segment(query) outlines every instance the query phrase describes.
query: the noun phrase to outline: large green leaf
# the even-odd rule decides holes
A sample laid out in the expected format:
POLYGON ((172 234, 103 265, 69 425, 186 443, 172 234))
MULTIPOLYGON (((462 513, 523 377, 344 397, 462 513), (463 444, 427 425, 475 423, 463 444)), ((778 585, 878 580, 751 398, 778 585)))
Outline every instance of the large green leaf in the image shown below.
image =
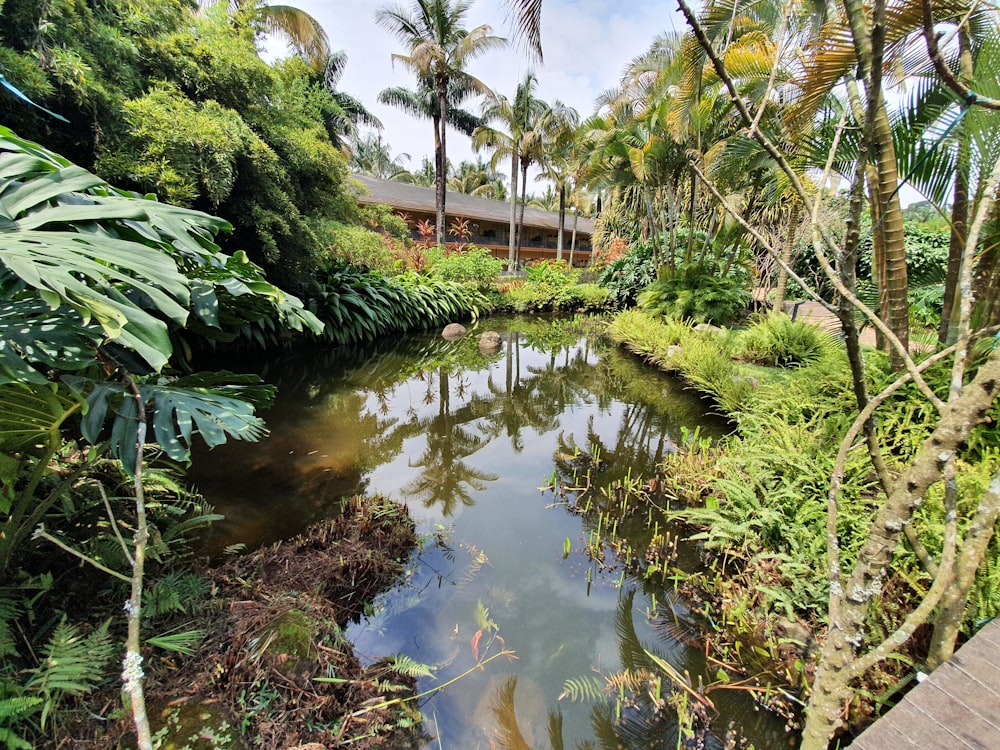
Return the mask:
POLYGON ((65 420, 80 409, 82 402, 77 395, 53 383, 10 383, 0 386, 0 450, 12 452, 29 448, 37 444, 52 445, 61 440, 60 430, 65 420))
POLYGON ((24 381, 42 383, 46 381, 45 376, 31 364, 53 370, 79 370, 93 364, 95 350, 103 337, 103 330, 96 324, 86 324, 75 310, 65 308, 53 310, 41 299, 9 299, 0 304, 0 383, 24 381))
MULTIPOLYGON (((238 376, 231 373, 216 373, 179 379, 166 383, 139 383, 138 388, 146 413, 148 441, 157 443, 171 459, 187 461, 196 434, 212 448, 231 439, 257 441, 266 434, 263 421, 254 414, 256 404, 268 405, 273 397, 273 388, 261 385, 257 376, 238 376)), ((121 460, 127 471, 135 472, 139 424, 137 406, 133 395, 122 383, 97 383, 81 378, 66 378, 75 390, 86 394, 88 410, 81 422, 81 432, 86 440, 95 444, 108 434, 111 453, 121 460)))

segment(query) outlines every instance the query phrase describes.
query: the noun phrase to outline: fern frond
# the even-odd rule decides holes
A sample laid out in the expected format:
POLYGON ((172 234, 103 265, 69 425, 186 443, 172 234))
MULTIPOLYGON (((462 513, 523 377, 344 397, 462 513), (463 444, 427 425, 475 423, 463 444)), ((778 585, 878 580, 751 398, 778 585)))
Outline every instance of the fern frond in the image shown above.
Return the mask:
POLYGON ((592 701, 600 701, 606 697, 605 689, 607 684, 604 679, 594 675, 589 675, 584 677, 567 679, 564 683, 563 690, 558 697, 558 701, 568 698, 571 702, 592 701))
POLYGON ((9 723, 9 719, 14 719, 23 718, 36 712, 42 699, 35 696, 8 696, 0 699, 0 722, 9 723))
POLYGON ((0 741, 6 744, 8 750, 32 750, 33 745, 17 735, 11 730, 6 728, 0 727, 0 741))
POLYGON ((497 631, 498 627, 495 622, 491 619, 488 608, 479 600, 476 607, 475 618, 477 628, 485 632, 497 631))
POLYGON ((79 626, 69 623, 64 620, 55 628, 50 639, 41 650, 42 662, 35 668, 27 671, 32 674, 25 686, 28 691, 39 694, 44 702, 40 724, 44 728, 52 711, 56 709, 66 695, 81 695, 91 691, 105 675, 104 668, 116 654, 116 646, 109 632, 110 620, 91 633, 85 634, 79 626))
POLYGON ((403 675, 414 678, 425 677, 435 678, 435 667, 430 665, 424 664, 416 661, 410 657, 402 654, 397 654, 389 663, 393 670, 403 675))

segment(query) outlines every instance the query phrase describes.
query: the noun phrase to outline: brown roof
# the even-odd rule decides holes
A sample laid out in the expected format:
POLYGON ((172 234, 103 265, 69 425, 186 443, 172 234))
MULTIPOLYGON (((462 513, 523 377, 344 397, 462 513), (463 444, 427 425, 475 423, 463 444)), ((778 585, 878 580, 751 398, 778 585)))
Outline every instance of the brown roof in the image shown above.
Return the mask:
MULTIPOLYGON (((435 189, 404 183, 379 179, 365 175, 354 174, 350 176, 363 185, 368 194, 359 191, 358 202, 370 204, 387 204, 398 210, 435 213, 435 189)), ((466 194, 448 191, 446 201, 447 217, 507 223, 510 217, 510 203, 477 197, 466 194)), ((524 226, 549 229, 558 231, 558 213, 527 207, 524 212, 524 226)), ((577 233, 589 237, 594 232, 594 220, 580 216, 577 225, 577 233)), ((570 232, 573 228, 573 216, 567 213, 564 229, 570 232)))

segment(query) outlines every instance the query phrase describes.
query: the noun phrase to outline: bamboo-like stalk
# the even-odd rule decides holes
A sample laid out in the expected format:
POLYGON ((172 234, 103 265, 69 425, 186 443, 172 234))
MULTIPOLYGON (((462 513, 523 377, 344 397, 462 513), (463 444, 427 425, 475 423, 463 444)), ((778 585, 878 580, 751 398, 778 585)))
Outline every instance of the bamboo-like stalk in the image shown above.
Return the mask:
POLYGON ((144 697, 141 646, 141 610, 145 554, 148 538, 148 530, 142 480, 142 467, 146 430, 146 413, 142 397, 135 382, 126 374, 125 379, 137 407, 137 452, 134 476, 134 489, 136 504, 137 523, 134 539, 130 598, 125 606, 128 626, 125 655, 122 668, 123 691, 128 697, 136 730, 139 750, 153 750, 152 739, 144 697))

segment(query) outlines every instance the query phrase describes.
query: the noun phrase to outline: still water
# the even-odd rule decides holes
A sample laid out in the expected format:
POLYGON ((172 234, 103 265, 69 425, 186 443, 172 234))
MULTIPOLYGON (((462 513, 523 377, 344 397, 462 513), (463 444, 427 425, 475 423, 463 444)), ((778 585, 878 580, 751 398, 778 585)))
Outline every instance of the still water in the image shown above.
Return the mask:
MULTIPOLYGON (((216 525, 208 542, 215 552, 235 543, 255 546, 294 535, 313 522, 335 513, 342 496, 378 492, 406 504, 426 541, 412 561, 406 581, 379 599, 368 617, 347 632, 362 660, 400 654, 435 668, 434 678, 420 678, 419 689, 426 692, 463 674, 460 680, 420 702, 431 747, 452 750, 479 748, 677 748, 677 715, 669 706, 657 712, 645 686, 603 698, 602 686, 662 659, 697 683, 714 681, 716 673, 689 636, 701 627, 700 617, 658 576, 648 580, 617 565, 610 554, 602 566, 586 550, 602 537, 593 520, 571 512, 547 487, 558 468, 587 459, 592 497, 613 480, 653 477, 657 461, 674 448, 686 428, 717 436, 726 429, 692 393, 605 342, 578 321, 484 320, 457 343, 424 334, 352 349, 294 354, 257 363, 257 370, 280 390, 275 407, 265 415, 272 435, 261 445, 229 444, 197 458, 192 478, 226 520, 216 525), (498 330, 504 343, 498 353, 479 352, 479 333, 498 330)), ((780 721, 757 710, 747 692, 713 691, 713 727, 721 736, 733 721, 758 748, 789 746, 780 721)), ((697 563, 693 551, 682 547, 678 565, 692 569, 697 563)), ((644 523, 635 530, 637 549, 651 535, 644 523)), ((668 699, 670 682, 665 677, 660 698, 668 699)))

